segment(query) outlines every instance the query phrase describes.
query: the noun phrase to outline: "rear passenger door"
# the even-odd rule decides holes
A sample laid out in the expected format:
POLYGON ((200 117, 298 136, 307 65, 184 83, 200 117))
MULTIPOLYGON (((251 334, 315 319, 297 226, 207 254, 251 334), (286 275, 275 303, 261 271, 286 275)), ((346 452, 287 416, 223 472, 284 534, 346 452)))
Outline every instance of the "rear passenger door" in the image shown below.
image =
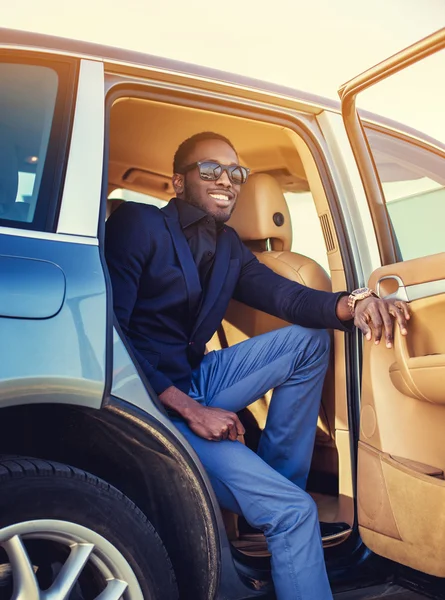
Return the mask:
MULTIPOLYGON (((383 266, 371 275, 369 285, 383 296, 409 301, 412 313, 408 336, 404 339, 396 329, 394 348, 388 351, 384 346, 364 343, 358 474, 358 517, 361 535, 366 545, 378 554, 431 575, 445 577, 445 399, 445 146, 443 142, 414 134, 402 134, 396 127, 384 129, 374 123, 362 123, 356 109, 356 96, 376 83, 374 98, 378 101, 379 82, 424 58, 433 83, 443 82, 443 69, 435 70, 442 60, 445 65, 445 30, 441 30, 345 84, 340 91, 344 121, 361 175, 374 225, 383 266)), ((435 96, 427 95, 424 104, 416 103, 416 111, 425 111, 436 119, 432 127, 445 141, 445 108, 436 114, 428 104, 435 96)), ((403 113, 406 89, 401 86, 395 98, 403 113)), ((423 80, 419 76, 413 80, 418 92, 423 80)))
POLYGON ((102 171, 103 139, 103 69, 100 63, 23 50, 13 50, 0 39, 0 358, 0 406, 26 403, 55 402, 100 406, 105 388, 106 344, 106 288, 97 235, 102 171))

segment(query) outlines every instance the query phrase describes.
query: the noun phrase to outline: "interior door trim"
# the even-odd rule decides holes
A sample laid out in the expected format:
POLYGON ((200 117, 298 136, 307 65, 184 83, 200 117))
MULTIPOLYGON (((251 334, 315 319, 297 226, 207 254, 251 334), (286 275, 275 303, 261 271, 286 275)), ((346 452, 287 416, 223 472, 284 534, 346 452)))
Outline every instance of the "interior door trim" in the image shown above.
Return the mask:
POLYGON ((441 294, 445 294, 445 279, 436 280, 423 283, 405 286, 402 279, 396 275, 382 277, 378 280, 376 288, 377 293, 379 294, 381 283, 386 280, 393 280, 397 282, 399 286, 396 292, 382 296, 387 299, 401 300, 406 302, 410 302, 416 300, 441 294))

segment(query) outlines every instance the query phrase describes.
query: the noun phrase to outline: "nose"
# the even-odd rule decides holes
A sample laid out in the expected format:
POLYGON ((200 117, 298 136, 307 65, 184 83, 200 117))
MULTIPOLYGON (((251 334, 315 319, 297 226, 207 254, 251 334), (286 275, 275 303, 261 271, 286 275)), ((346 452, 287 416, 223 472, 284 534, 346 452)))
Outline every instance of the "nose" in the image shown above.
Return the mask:
POLYGON ((220 176, 216 182, 218 185, 222 185, 229 188, 233 186, 229 178, 228 174, 226 170, 223 170, 220 176))

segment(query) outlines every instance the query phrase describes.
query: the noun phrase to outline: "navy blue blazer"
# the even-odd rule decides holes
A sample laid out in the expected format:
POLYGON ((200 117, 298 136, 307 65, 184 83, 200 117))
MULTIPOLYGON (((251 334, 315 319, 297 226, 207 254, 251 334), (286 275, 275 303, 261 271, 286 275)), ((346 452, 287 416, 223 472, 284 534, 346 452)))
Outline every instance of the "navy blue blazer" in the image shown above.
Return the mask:
POLYGON ((172 384, 188 394, 190 386, 192 370, 198 366, 204 355, 205 346, 221 323, 231 298, 295 324, 315 328, 350 329, 336 317, 336 305, 340 294, 314 290, 280 276, 261 263, 241 241, 234 229, 226 225, 218 236, 214 263, 205 294, 201 301, 202 291, 197 267, 179 221, 175 199, 161 210, 154 206, 130 202, 122 204, 109 218, 106 225, 105 253, 112 284, 115 315, 153 389, 159 394, 172 384))

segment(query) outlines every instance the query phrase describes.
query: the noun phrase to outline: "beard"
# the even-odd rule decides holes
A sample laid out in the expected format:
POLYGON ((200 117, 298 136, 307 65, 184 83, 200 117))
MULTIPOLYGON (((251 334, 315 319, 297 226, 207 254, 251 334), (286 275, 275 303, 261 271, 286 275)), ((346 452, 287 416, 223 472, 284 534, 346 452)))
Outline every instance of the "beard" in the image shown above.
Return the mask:
POLYGON ((198 193, 193 190, 194 186, 185 181, 184 184, 184 191, 183 195, 184 201, 198 208, 213 218, 218 223, 222 223, 227 222, 230 218, 236 205, 236 200, 233 204, 229 212, 226 211, 217 207, 212 210, 200 197, 198 193))

